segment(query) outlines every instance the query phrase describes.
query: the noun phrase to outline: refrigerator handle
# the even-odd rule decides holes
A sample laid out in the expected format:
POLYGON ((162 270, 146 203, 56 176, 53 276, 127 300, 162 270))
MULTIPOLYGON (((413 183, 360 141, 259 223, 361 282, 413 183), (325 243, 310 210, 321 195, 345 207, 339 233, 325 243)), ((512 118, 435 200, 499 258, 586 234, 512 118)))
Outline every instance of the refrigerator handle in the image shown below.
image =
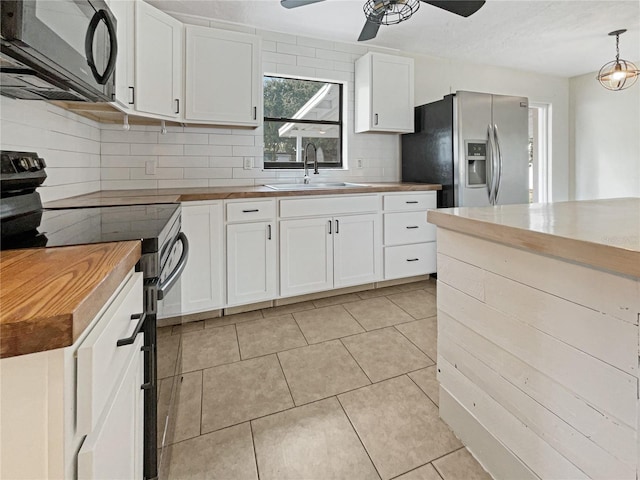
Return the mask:
POLYGON ((494 197, 493 193, 494 185, 494 171, 495 161, 494 163, 493 130, 491 124, 488 124, 487 133, 487 156, 485 161, 487 170, 487 179, 486 183, 489 200, 489 202, 492 206, 494 203, 494 197))
POLYGON ((501 183, 501 177, 502 173, 503 161, 500 144, 497 125, 494 123, 494 134, 496 150, 497 164, 497 179, 494 192, 494 199, 495 203, 497 203, 500 185, 501 183))

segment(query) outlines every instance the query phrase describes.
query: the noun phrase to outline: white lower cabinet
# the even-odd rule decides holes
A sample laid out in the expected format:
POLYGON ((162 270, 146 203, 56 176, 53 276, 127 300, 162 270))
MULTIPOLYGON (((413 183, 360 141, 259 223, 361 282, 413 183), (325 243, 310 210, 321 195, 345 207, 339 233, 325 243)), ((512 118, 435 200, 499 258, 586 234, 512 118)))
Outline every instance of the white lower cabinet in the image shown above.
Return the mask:
POLYGON ((74 344, 68 347, 2 359, 0 363, 0 415, 2 422, 0 433, 0 478, 21 479, 34 478, 143 479, 143 370, 142 333, 133 338, 130 344, 117 346, 117 341, 131 336, 139 321, 143 305, 142 274, 132 271, 74 344))
POLYGON ((229 306, 272 299, 277 295, 276 284, 276 242, 273 222, 254 222, 243 224, 233 224, 227 226, 227 297, 229 306))
POLYGON ((436 227, 427 222, 427 209, 436 208, 436 192, 389 193, 383 195, 384 221, 384 280, 429 274, 436 272, 436 227))
POLYGON ((143 391, 143 356, 141 351, 144 336, 140 335, 133 345, 128 363, 115 390, 112 394, 96 428, 86 437, 78 454, 78 479, 141 479, 143 475, 143 391))
POLYGON ((278 241, 276 233, 276 204, 275 199, 253 199, 248 201, 244 200, 229 200, 225 202, 226 226, 227 301, 227 306, 232 306, 253 303, 272 299, 277 297, 277 249, 278 241))
POLYGON ((223 242, 223 207, 222 202, 190 202, 182 204, 182 230, 186 235, 189 242, 190 250, 186 267, 181 276, 180 287, 182 303, 181 310, 183 314, 189 314, 221 308, 224 304, 224 296, 223 287, 224 283, 223 242))
POLYGON ((376 214, 358 215, 288 220, 281 220, 280 225, 280 296, 290 296, 371 282, 381 279, 381 247, 380 216, 376 214))

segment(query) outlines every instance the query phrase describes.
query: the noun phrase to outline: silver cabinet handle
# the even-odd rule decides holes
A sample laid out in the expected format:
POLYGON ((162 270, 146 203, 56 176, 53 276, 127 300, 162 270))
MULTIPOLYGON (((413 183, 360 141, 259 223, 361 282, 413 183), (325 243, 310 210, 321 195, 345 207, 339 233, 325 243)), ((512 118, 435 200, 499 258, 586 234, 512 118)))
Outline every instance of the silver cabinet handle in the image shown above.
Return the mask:
POLYGON ((328 220, 329 227, 329 231, 328 232, 330 236, 332 233, 332 221, 330 220, 328 220))
POLYGON ((419 260, 419 258, 414 258, 410 259, 407 259, 407 262, 414 262, 419 260))
POLYGON ((420 202, 416 201, 407 201, 404 203, 409 204, 417 204, 420 202))
POLYGON ((491 205, 495 205, 494 198, 495 170, 495 154, 493 128, 491 124, 489 124, 487 130, 487 147, 488 153, 485 161, 487 170, 486 183, 489 201, 491 205))
POLYGON ((175 113, 178 114, 179 114, 180 110, 180 101, 179 99, 175 99, 176 107, 176 109, 175 113))
POLYGON ((254 106, 253 109, 253 119, 256 120, 257 118, 257 107, 254 106))
POLYGON ((378 125, 378 114, 376 114, 378 113, 374 114, 374 125, 378 125))
POLYGON ((268 240, 271 240, 272 238, 272 229, 271 224, 268 224, 268 240))
POLYGON ((134 105, 135 101, 135 87, 129 86, 131 87, 128 87, 130 91, 131 95, 131 99, 128 103, 131 105, 134 105))
POLYGON ((407 226, 406 229, 417 229, 420 227, 418 226, 407 226))
POLYGON ((259 212, 259 209, 243 209, 242 212, 245 213, 252 213, 259 212))
POLYGON ((336 219, 335 221, 336 223, 336 228, 335 233, 338 234, 339 232, 339 220, 336 219))

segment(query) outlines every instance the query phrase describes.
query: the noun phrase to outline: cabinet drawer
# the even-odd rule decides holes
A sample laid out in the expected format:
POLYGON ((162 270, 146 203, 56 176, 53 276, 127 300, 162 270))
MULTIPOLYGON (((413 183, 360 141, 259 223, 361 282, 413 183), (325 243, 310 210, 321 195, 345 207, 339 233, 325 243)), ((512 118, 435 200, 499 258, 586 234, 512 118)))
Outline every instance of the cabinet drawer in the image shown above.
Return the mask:
POLYGON ((134 273, 79 347, 77 353, 77 432, 81 435, 88 434, 95 426, 113 390, 118 383, 134 345, 117 346, 117 340, 131 336, 139 320, 131 318, 133 314, 143 313, 143 284, 142 273, 134 273))
POLYGON ((226 204, 226 214, 228 222, 243 222, 248 221, 271 220, 275 218, 276 211, 275 200, 258 200, 260 201, 242 202, 231 202, 226 204))
POLYGON ((430 242, 419 244, 389 247, 385 248, 384 260, 385 268, 385 279, 397 278, 427 274, 436 272, 436 242, 430 242))
POLYGON ((383 206, 384 210, 402 211, 405 210, 424 210, 434 208, 437 206, 437 199, 436 192, 426 192, 422 193, 400 194, 393 195, 389 194, 383 196, 383 206))
POLYGON ((428 242, 436 240, 436 229, 435 225, 427 223, 427 215, 426 211, 416 211, 418 212, 393 213, 384 215, 384 241, 385 245, 400 245, 404 244, 428 242))
POLYGON ((286 199, 280 201, 280 216, 283 218, 315 216, 329 216, 346 214, 375 212, 379 211, 379 197, 376 195, 342 195, 335 197, 326 197, 286 199))

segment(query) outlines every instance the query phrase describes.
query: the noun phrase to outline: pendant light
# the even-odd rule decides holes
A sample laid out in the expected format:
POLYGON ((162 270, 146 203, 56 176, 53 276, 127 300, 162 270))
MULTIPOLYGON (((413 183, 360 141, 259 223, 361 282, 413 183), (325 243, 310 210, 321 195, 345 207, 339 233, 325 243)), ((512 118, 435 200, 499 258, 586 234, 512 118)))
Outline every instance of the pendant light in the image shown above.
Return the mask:
POLYGON ((627 29, 621 29, 609 33, 608 36, 616 36, 616 56, 615 60, 607 63, 601 68, 597 77, 602 86, 609 90, 618 91, 631 87, 636 81, 640 72, 633 63, 619 58, 619 36, 624 33, 627 29))

